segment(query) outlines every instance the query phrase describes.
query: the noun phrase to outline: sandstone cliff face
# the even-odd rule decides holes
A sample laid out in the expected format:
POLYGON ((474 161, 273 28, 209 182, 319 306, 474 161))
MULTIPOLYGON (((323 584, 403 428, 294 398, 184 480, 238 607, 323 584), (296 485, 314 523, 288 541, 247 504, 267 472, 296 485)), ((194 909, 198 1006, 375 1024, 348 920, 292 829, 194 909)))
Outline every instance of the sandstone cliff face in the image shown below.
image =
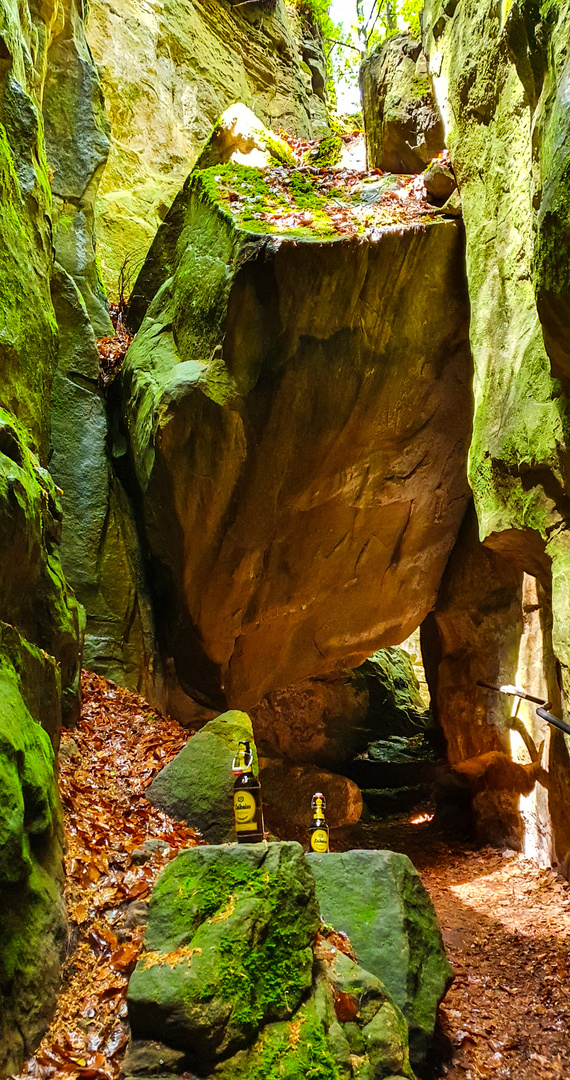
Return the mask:
POLYGON ((44 3, 40 17, 35 5, 19 4, 19 8, 3 1, 0 5, 0 329, 0 638, 0 904, 0 1068, 3 1075, 18 1069, 22 1056, 37 1044, 55 998, 66 918, 61 905, 61 816, 54 765, 62 716, 71 725, 77 716, 79 655, 82 614, 65 581, 59 559, 62 513, 58 490, 46 469, 51 388, 57 361, 57 327, 50 295, 52 267, 49 170, 43 146, 40 104, 45 85, 47 53, 64 15, 59 3, 44 3))
POLYGON ((376 238, 315 240, 248 232, 211 196, 210 170, 189 179, 162 229, 135 290, 138 303, 158 289, 126 360, 123 379, 125 417, 153 567, 162 650, 173 657, 182 686, 218 708, 226 702, 246 709, 275 688, 357 664, 379 646, 403 640, 433 605, 441 574, 465 508, 464 452, 470 429, 470 362, 466 340, 461 231, 452 220, 382 232, 376 238))
POLYGON ((166 0, 158 5, 144 0, 93 0, 89 7, 88 40, 100 72, 112 134, 112 150, 99 192, 97 215, 98 255, 108 294, 114 299, 125 257, 131 284, 160 225, 219 115, 236 100, 244 103, 274 130, 282 127, 305 138, 329 132, 324 103, 324 62, 316 29, 299 19, 294 5, 280 0, 272 11, 255 3, 237 4, 232 0, 166 0))
POLYGON ((58 355, 51 397, 49 469, 62 491, 63 515, 61 557, 66 577, 86 611, 87 621, 83 658, 88 667, 161 701, 161 687, 154 670, 154 630, 136 534, 128 499, 113 468, 110 451, 120 456, 120 448, 112 447, 105 399, 100 382, 96 338, 114 333, 96 259, 95 198, 110 149, 110 126, 106 116, 100 80, 85 36, 84 9, 77 0, 56 5, 46 45, 46 79, 41 101, 47 157, 51 178, 53 235, 56 265, 50 284, 58 331, 58 355))
MULTIPOLYGON (((428 0, 424 17, 424 43, 462 200, 467 246, 467 268, 471 309, 470 335, 475 367, 475 414, 469 473, 482 540, 518 572, 538 582, 545 649, 545 668, 551 701, 558 697, 553 658, 548 660, 550 635, 567 699, 570 688, 570 535, 568 531, 568 389, 566 375, 567 336, 565 318, 568 290, 567 246, 563 242, 568 211, 568 137, 570 126, 566 91, 569 5, 564 4, 537 9, 523 1, 507 9, 468 0, 453 6, 428 0)), ((553 734, 550 749, 550 808, 566 799, 568 754, 563 739, 553 734)), ((503 674, 513 683, 518 668, 533 683, 540 677, 514 650, 503 674)), ((557 858, 563 863, 569 854, 566 830, 557 830, 557 858)), ((530 615, 523 601, 524 637, 529 642, 530 615)))

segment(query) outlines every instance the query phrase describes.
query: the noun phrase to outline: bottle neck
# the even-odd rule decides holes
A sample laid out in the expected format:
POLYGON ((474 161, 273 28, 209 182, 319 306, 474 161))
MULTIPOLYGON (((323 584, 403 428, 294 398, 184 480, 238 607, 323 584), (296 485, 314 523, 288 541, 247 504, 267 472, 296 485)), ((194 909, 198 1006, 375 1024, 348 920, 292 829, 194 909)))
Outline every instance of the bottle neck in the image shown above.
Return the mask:
POLYGON ((239 744, 238 751, 232 765, 232 770, 235 775, 251 775, 253 772, 253 756, 249 744, 244 742, 239 744))

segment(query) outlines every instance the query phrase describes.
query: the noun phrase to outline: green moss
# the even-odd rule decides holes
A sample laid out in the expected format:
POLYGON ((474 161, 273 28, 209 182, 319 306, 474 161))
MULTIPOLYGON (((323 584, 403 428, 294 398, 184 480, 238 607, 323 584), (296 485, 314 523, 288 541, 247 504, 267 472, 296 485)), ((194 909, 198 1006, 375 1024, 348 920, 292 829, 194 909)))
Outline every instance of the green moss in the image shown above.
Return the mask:
MULTIPOLYGON (((273 882, 270 889, 264 868, 252 871, 249 865, 218 861, 199 873, 178 881, 179 911, 184 913, 176 934, 176 924, 172 921, 171 928, 177 939, 190 939, 201 924, 233 904, 237 895, 241 904, 246 897, 256 897, 264 900, 264 915, 269 929, 262 941, 253 945, 242 937, 239 925, 236 934, 230 932, 221 943, 219 969, 216 973, 216 985, 205 985, 201 991, 202 1000, 218 995, 233 1003, 231 1021, 245 1031, 255 1031, 266 1016, 275 1015, 290 996, 293 1008, 298 1002, 306 983, 305 970, 312 962, 312 950, 306 944, 306 933, 291 917, 288 895, 289 883, 273 882)), ((157 887, 157 903, 161 898, 160 883, 157 887)))
POLYGON ((316 155, 310 150, 305 156, 306 163, 319 167, 334 167, 339 163, 343 146, 343 142, 339 135, 334 135, 321 140, 316 155))
POLYGON ((215 1075, 222 1080, 297 1080, 302 1077, 306 1080, 341 1080, 342 1075, 331 1052, 325 1028, 315 1011, 312 997, 296 1014, 292 1020, 268 1025, 263 1029, 257 1042, 252 1050, 235 1056, 217 1069, 215 1075))
POLYGON ((2 367, 2 384, 0 404, 11 411, 16 411, 34 445, 43 452, 47 451, 47 419, 51 381, 55 367, 56 325, 50 296, 49 283, 52 257, 46 212, 51 197, 44 154, 38 151, 34 197, 23 198, 17 172, 18 161, 14 157, 5 127, 0 123, 0 231, 2 238, 0 249, 0 363, 2 367))
POLYGON ((325 209, 330 199, 318 194, 318 177, 312 180, 310 176, 297 170, 291 170, 286 179, 290 202, 281 194, 272 191, 265 177, 265 171, 249 166, 231 164, 200 170, 193 174, 191 186, 197 188, 210 206, 215 207, 235 226, 249 232, 263 234, 284 232, 277 219, 274 225, 269 216, 260 221, 260 214, 270 215, 274 213, 281 217, 289 210, 309 210, 312 216, 311 224, 285 229, 288 235, 311 239, 332 238, 336 230, 325 209), (246 204, 239 212, 231 211, 231 197, 234 193, 245 198, 246 204))
POLYGON ((280 164, 295 168, 296 163, 294 155, 286 142, 273 136, 269 136, 264 139, 266 150, 270 153, 273 160, 280 164))

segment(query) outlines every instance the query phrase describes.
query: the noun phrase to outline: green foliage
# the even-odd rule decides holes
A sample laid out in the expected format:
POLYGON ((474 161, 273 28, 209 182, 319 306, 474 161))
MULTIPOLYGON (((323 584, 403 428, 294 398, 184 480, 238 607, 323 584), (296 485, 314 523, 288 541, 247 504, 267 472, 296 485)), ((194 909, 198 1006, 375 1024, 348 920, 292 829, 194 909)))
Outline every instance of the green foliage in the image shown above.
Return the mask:
POLYGON ((414 37, 420 37, 420 15, 425 0, 366 0, 355 0, 355 21, 349 26, 339 26, 334 28, 334 33, 326 32, 323 37, 330 42, 326 57, 335 84, 357 84, 360 66, 362 59, 398 32, 408 31, 414 37))

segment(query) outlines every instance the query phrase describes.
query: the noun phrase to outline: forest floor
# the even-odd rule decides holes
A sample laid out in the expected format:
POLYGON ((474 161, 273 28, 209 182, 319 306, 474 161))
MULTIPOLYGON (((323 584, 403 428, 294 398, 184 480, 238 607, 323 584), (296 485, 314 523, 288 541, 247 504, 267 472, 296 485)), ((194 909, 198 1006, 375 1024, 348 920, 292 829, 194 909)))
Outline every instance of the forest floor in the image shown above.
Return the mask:
POLYGON ((518 853, 447 842, 428 822, 411 825, 414 817, 361 826, 347 835, 351 846, 387 848, 407 854, 418 870, 436 908, 446 949, 456 977, 440 1009, 440 1063, 432 1075, 454 1080, 553 1080, 570 1080, 570 882, 559 877, 553 869, 542 869, 518 853))
MULTIPOLYGON (((191 734, 150 708, 143 700, 101 678, 84 673, 82 718, 77 729, 63 735, 59 769, 66 822, 66 888, 70 927, 62 990, 55 1018, 39 1049, 20 1075, 44 1080, 118 1080, 128 1036, 126 998, 128 981, 142 943, 146 902, 160 869, 181 849, 200 841, 193 830, 152 808, 142 793, 152 778, 179 750, 191 734)), ((428 822, 412 825, 409 817, 356 827, 337 846, 385 847, 408 854, 418 869, 436 907, 455 980, 440 1010, 440 1061, 432 1074, 452 1080, 570 1080, 570 883, 514 853, 447 843, 428 822)))

